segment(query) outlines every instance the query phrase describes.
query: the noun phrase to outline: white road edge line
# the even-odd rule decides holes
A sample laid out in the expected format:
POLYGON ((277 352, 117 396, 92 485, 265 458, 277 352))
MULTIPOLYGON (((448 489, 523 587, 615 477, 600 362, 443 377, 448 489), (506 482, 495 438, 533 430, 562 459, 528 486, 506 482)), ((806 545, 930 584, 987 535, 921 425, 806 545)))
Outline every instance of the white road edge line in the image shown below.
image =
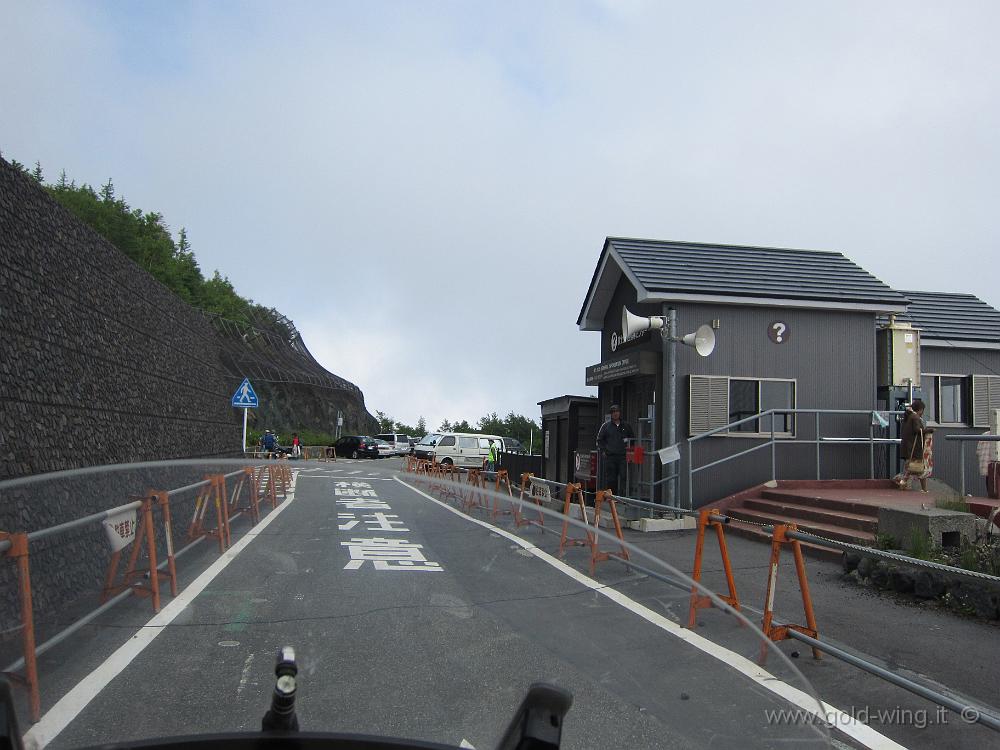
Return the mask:
POLYGON ((294 473, 286 499, 234 544, 151 619, 133 636, 50 708, 24 736, 25 748, 43 748, 74 720, 93 699, 147 647, 211 582, 247 546, 293 501, 297 474, 294 473))
MULTIPOLYGON (((522 538, 492 524, 470 516, 435 498, 395 476, 396 481, 431 501, 465 519, 479 525, 512 541, 569 577, 620 605, 670 634, 733 668, 766 689, 797 707, 814 715, 819 715, 812 696, 778 679, 752 661, 681 626, 642 605, 616 590, 607 588, 522 538)), ((834 718, 837 729, 872 750, 907 750, 901 745, 824 701, 822 705, 824 712, 823 719, 834 718)))

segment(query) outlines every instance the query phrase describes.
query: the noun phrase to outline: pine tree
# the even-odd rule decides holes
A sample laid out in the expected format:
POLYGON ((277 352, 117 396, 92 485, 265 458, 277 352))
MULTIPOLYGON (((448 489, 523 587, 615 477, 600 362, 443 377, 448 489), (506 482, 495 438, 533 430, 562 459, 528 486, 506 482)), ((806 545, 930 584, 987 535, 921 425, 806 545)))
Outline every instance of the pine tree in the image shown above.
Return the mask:
POLYGON ((41 185, 43 181, 43 174, 40 162, 36 160, 35 168, 32 172, 32 177, 41 185))

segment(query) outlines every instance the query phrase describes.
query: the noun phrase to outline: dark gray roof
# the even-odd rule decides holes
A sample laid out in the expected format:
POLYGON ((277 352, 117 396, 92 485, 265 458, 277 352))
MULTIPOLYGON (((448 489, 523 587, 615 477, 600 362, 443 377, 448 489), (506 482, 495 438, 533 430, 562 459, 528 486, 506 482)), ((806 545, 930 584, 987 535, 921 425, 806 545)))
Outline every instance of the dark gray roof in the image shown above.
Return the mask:
POLYGON ((921 339, 939 339, 973 341, 1000 342, 1000 312, 975 296, 970 294, 911 291, 901 291, 911 301, 905 314, 898 315, 897 319, 909 322, 921 330, 921 339))
POLYGON ((583 326, 599 318, 599 311, 587 310, 595 301, 595 292, 604 280, 600 278, 608 256, 613 257, 638 288, 640 299, 719 299, 752 304, 754 299, 785 300, 823 303, 816 306, 856 308, 890 311, 903 310, 906 300, 903 296, 838 252, 740 246, 608 237, 578 322, 583 326))

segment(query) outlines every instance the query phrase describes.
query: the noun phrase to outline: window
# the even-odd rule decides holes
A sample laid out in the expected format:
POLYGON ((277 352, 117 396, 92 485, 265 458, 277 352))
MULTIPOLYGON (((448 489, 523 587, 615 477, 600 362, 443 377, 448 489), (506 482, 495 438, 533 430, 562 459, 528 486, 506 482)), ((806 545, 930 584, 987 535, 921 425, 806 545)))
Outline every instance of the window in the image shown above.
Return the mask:
MULTIPOLYGON (((795 405, 795 380, 748 378, 732 378, 724 376, 698 376, 690 375, 689 429, 690 435, 697 435, 772 409, 793 409, 795 405)), ((772 423, 776 434, 794 435, 794 414, 781 414, 750 421, 732 428, 727 434, 763 435, 771 433, 772 423)))
POLYGON ((485 438, 479 438, 479 447, 483 449, 488 449, 489 447, 489 439, 485 438))
POLYGON ((970 410, 973 426, 990 428, 990 415, 993 410, 1000 409, 1000 376, 971 375, 972 404, 970 410))
POLYGON ((454 436, 443 436, 438 443, 438 447, 451 447, 456 445, 456 441, 454 436))
POLYGON ((463 449, 478 449, 478 442, 477 438, 473 437, 459 437, 459 447, 463 449))
POLYGON ((928 420, 940 424, 968 424, 970 415, 970 379, 966 376, 921 374, 922 391, 927 409, 925 413, 928 420))

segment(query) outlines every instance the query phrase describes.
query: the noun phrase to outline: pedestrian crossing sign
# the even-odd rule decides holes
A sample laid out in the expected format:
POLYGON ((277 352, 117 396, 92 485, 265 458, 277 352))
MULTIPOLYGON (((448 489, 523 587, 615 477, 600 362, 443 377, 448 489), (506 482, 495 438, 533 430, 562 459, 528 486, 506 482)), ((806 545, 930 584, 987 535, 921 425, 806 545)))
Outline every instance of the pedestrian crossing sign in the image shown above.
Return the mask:
POLYGON ((259 406, 258 398, 247 377, 244 379, 233 395, 231 403, 233 407, 250 408, 255 408, 259 406))

